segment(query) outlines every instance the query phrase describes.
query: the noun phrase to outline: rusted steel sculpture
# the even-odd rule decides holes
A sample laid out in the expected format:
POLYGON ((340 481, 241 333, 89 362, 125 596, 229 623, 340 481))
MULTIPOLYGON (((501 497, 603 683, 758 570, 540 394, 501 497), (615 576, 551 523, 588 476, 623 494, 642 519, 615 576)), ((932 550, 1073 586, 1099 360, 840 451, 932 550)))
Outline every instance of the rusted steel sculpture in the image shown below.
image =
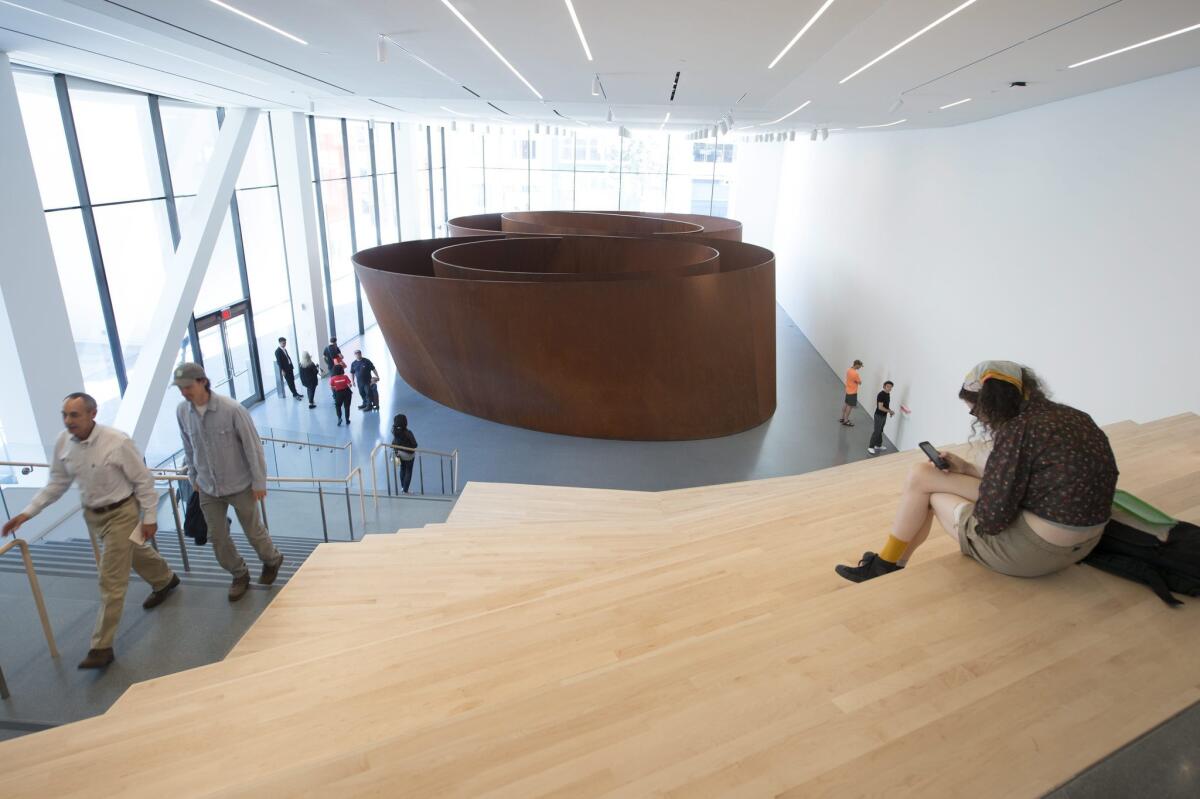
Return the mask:
POLYGON ((740 223, 711 217, 635 215, 638 236, 572 235, 619 223, 626 214, 541 212, 532 214, 487 215, 452 220, 455 238, 411 241, 368 249, 353 256, 357 273, 401 375, 414 389, 452 408, 498 422, 559 434, 638 440, 676 440, 716 437, 746 430, 767 420, 775 410, 774 256, 769 250, 740 242, 740 223), (523 226, 521 231, 483 233, 490 224, 523 226), (706 219, 726 238, 706 237, 706 219))

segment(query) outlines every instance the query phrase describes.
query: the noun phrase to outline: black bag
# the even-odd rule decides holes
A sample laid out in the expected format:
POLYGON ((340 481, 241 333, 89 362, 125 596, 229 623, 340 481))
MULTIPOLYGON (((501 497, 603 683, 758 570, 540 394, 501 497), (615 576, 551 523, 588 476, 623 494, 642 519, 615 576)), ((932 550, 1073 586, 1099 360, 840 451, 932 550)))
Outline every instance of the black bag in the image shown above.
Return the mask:
POLYGON ((193 539, 197 546, 204 545, 208 539, 207 526, 200 505, 200 492, 194 492, 186 504, 184 527, 184 535, 193 539))
POLYGON ((1172 607, 1183 604, 1172 592, 1189 596, 1200 596, 1200 527, 1187 522, 1180 522, 1171 528, 1165 541, 1115 520, 1110 520, 1097 546, 1082 562, 1118 576, 1148 585, 1160 599, 1172 607))

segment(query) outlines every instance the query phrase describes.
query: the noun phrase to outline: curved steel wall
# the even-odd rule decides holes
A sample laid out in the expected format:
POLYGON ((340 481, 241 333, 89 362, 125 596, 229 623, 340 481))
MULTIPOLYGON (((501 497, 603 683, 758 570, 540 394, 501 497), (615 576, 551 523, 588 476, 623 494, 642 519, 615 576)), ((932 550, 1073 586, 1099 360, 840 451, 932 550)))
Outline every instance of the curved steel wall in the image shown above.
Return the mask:
POLYGON ((498 422, 567 435, 644 440, 678 440, 730 435, 768 420, 775 408, 774 258, 770 250, 736 241, 588 236, 510 237, 491 235, 469 241, 438 239, 412 241, 365 250, 354 255, 357 274, 402 377, 416 390, 450 407, 498 422))

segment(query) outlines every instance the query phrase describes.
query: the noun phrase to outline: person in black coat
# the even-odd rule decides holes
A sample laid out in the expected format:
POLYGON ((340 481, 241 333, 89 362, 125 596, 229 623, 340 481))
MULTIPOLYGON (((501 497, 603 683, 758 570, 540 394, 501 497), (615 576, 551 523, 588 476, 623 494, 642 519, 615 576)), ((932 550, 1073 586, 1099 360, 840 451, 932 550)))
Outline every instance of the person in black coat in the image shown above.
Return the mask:
POLYGON ((323 352, 323 358, 325 362, 327 371, 332 373, 335 363, 335 358, 341 357, 341 351, 338 346, 336 337, 331 337, 330 342, 325 348, 323 352))
POLYGON ((394 455, 400 466, 400 473, 401 487, 404 493, 409 493, 415 459, 415 453, 409 450, 418 448, 418 444, 414 434, 408 428, 407 415, 397 414, 394 418, 392 430, 393 439, 392 444, 396 447, 404 447, 410 449, 397 449, 393 450, 394 455))
POLYGON ((281 337, 278 340, 279 345, 275 351, 275 357, 285 381, 290 391, 295 399, 301 399, 301 395, 296 389, 294 379, 294 367, 291 359, 286 349, 286 338, 281 337))
POLYGON ((312 359, 310 353, 304 352, 299 369, 300 379, 302 384, 306 389, 308 397, 308 408, 315 408, 316 406, 314 399, 317 386, 319 382, 319 369, 316 363, 312 359))

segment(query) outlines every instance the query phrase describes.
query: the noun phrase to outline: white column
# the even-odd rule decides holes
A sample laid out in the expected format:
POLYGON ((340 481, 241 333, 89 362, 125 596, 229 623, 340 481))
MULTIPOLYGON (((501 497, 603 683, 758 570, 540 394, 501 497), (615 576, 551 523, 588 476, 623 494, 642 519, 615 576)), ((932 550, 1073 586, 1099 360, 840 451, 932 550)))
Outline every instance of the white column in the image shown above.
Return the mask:
MULTIPOLYGON (((212 255, 259 113, 258 109, 234 109, 227 114, 190 215, 181 221, 181 238, 179 246, 167 265, 163 291, 160 296, 146 299, 145 312, 152 315, 145 344, 129 377, 128 385, 118 410, 115 426, 129 434, 140 448, 146 448, 170 381, 179 338, 187 326, 212 255)), ((138 231, 129 231, 129 235, 138 235, 138 231)))
POLYGON ((275 149, 284 235, 297 340, 293 345, 293 352, 310 351, 316 360, 329 338, 328 320, 324 298, 324 277, 313 185, 313 172, 306 116, 297 112, 273 111, 271 117, 275 140, 275 149))
MULTIPOLYGON (((8 55, 0 52, 0 187, 0 241, 5 242, 0 270, 0 345, 15 356, 17 371, 7 374, 0 401, 6 440, 19 444, 40 445, 40 458, 50 458, 55 440, 62 429, 61 412, 62 397, 85 388, 49 235, 28 141, 25 133, 8 55)), ((28 458, 38 453, 19 450, 11 452, 15 457, 28 458)))

